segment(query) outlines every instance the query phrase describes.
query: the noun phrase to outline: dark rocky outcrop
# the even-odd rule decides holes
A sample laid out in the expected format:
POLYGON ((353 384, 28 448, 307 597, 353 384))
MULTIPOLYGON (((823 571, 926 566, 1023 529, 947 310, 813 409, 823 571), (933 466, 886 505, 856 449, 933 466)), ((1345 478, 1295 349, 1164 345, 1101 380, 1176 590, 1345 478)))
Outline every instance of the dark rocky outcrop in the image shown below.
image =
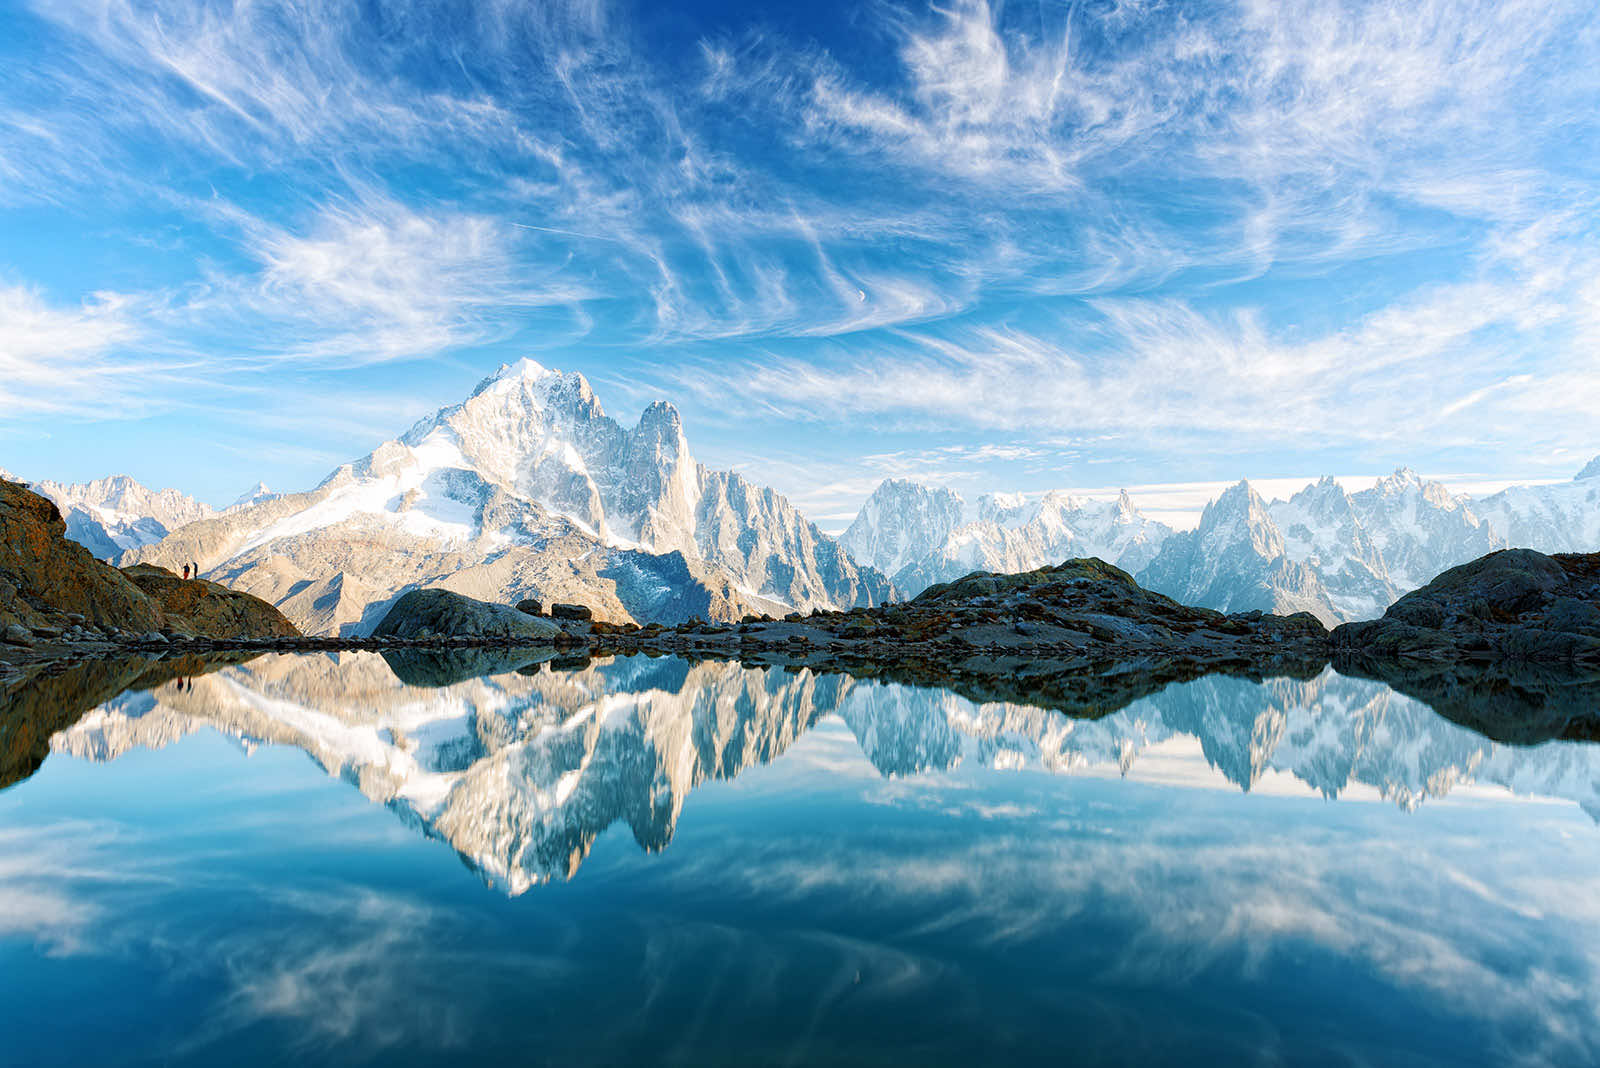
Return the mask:
POLYGON ((117 569, 95 558, 86 548, 65 538, 66 526, 55 504, 18 483, 0 480, 0 629, 15 623, 24 627, 65 630, 74 623, 69 617, 75 615, 90 625, 136 631, 156 630, 164 623, 162 611, 117 569))
POLYGON ((143 634, 165 631, 229 638, 291 636, 299 633, 271 604, 207 581, 184 580, 166 569, 145 566, 122 571, 93 557, 86 548, 66 538, 66 526, 55 504, 18 483, 0 480, 0 633, 19 626, 47 640, 88 640, 118 633, 143 634))
POLYGON ((532 641, 549 641, 565 633, 548 619, 531 616, 513 607, 484 602, 444 589, 412 590, 399 598, 373 631, 373 637, 407 639, 472 636, 524 639, 532 641))
POLYGON ((1378 620, 1343 625, 1333 632, 1332 645, 1340 660, 1504 661, 1600 667, 1600 553, 1547 555, 1530 549, 1512 549, 1491 553, 1475 561, 1445 571, 1427 585, 1401 598, 1378 620))

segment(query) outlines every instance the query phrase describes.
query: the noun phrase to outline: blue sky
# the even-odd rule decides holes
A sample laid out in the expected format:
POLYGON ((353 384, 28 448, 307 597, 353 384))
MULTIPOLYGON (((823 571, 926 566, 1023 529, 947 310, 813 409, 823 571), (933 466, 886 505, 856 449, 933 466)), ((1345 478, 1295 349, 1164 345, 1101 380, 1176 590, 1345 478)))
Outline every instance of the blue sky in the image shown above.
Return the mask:
POLYGON ((886 474, 909 475, 973 490, 1166 484, 1383 472, 1401 463, 1470 481, 1568 477, 1600 448, 1600 20, 1590 3, 1157 3, 869 4, 347 3, 0 0, 0 465, 31 477, 82 479, 120 470, 224 504, 254 481, 302 489, 521 355, 590 376, 610 412, 627 421, 658 396, 681 407, 698 458, 776 486, 833 529, 886 474))

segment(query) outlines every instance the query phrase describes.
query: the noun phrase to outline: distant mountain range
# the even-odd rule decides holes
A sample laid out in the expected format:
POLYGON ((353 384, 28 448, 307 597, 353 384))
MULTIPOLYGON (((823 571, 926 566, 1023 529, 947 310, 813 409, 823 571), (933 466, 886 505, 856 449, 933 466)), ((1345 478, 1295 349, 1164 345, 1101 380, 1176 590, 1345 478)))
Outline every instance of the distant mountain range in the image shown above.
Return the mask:
POLYGON ((1271 774, 1287 775, 1329 799, 1363 786, 1407 810, 1469 781, 1576 802, 1600 818, 1600 748, 1576 742, 1506 747, 1456 725, 1380 684, 1327 672, 1305 683, 1279 679, 1260 685, 1218 675, 1175 686, 1097 720, 1079 720, 1027 705, 969 702, 947 691, 857 682, 845 676, 746 668, 727 662, 627 657, 571 673, 485 664, 486 674, 434 688, 404 683, 376 654, 274 658, 196 678, 191 689, 171 685, 119 697, 51 738, 53 750, 105 761, 136 747, 160 747, 206 726, 249 743, 297 745, 328 771, 428 835, 447 842, 484 878, 512 893, 575 873, 601 832, 621 821, 645 849, 665 848, 692 789, 778 758, 823 715, 840 715, 871 765, 887 777, 950 769, 965 760, 998 769, 1135 773, 1150 749, 1193 738, 1212 773, 1195 776, 1197 787, 1227 782, 1249 791, 1271 774))
POLYGON ((1149 564, 1172 529, 1141 515, 1125 492, 1114 502, 1096 503, 1053 492, 1034 502, 1015 494, 986 494, 970 504, 953 491, 895 478, 879 485, 839 541, 853 558, 888 575, 900 591, 909 597, 936 583, 947 582, 974 571, 1019 572, 1071 558, 1096 556, 1131 572, 1149 564))
POLYGON ((1399 596, 1425 584, 1441 571, 1510 545, 1552 552, 1600 550, 1600 457, 1569 483, 1515 487, 1475 501, 1403 468, 1366 490, 1350 493, 1329 476, 1284 500, 1266 501, 1244 480, 1207 505, 1195 530, 1177 532, 1140 514, 1124 492, 1115 503, 1090 503, 1053 492, 1030 504, 1016 497, 986 496, 970 507, 957 493, 902 480, 887 480, 871 495, 840 541, 856 560, 886 572, 905 596, 976 570, 1016 573, 1075 556, 1096 555, 1134 574, 1142 585, 1183 602, 1224 611, 1311 612, 1328 624, 1376 617, 1399 596))
POLYGON ((124 474, 73 485, 47 481, 31 484, 35 491, 55 502, 67 524, 66 536, 86 546, 99 558, 115 557, 126 551, 157 542, 179 527, 217 514, 213 508, 175 489, 151 490, 124 474))
POLYGON ((260 484, 221 513, 174 490, 151 491, 124 475, 79 485, 35 484, 61 508, 71 536, 101 556, 172 567, 196 560, 210 577, 270 600, 308 633, 364 633, 407 588, 435 585, 489 600, 580 600, 616 620, 735 619, 744 614, 875 604, 977 571, 1019 572, 1085 555, 1099 557, 1135 575, 1142 585, 1188 603, 1224 611, 1311 612, 1328 624, 1377 617, 1393 601, 1448 568, 1509 545, 1552 552, 1600 550, 1600 457, 1569 483, 1516 487, 1475 500, 1404 469, 1355 494, 1326 477, 1284 500, 1266 501, 1244 480, 1207 505, 1196 529, 1180 532, 1141 514, 1125 491, 1114 501, 1090 501, 1052 491, 1042 497, 990 493, 970 502, 951 490, 894 478, 879 485, 837 542, 804 518, 787 499, 732 472, 710 470, 693 459, 676 409, 658 401, 630 429, 608 417, 584 378, 523 361, 484 380, 464 403, 444 408, 304 493, 273 494, 260 484))

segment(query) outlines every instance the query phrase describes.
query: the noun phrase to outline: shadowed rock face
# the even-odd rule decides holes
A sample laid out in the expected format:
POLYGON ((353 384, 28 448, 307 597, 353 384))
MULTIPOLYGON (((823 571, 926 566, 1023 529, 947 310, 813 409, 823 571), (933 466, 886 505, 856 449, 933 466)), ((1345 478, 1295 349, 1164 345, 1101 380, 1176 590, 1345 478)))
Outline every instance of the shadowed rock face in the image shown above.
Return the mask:
POLYGON ((92 556, 87 548, 66 539, 66 526, 56 505, 19 484, 0 480, 0 629, 13 623, 29 627, 65 627, 68 613, 82 615, 89 624, 145 631, 159 627, 164 619, 161 610, 122 573, 92 556))
POLYGON ((1443 573, 1428 585, 1400 599, 1379 620, 1343 625, 1333 633, 1333 648, 1347 658, 1486 661, 1501 660, 1600 667, 1600 553, 1546 555, 1528 548, 1499 551, 1443 573))

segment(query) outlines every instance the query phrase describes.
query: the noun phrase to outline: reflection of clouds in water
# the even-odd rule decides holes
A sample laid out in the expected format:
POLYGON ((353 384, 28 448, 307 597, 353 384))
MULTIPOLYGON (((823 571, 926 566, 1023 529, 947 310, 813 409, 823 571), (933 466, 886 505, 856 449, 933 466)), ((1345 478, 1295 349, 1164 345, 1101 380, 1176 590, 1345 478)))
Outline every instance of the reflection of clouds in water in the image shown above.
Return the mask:
POLYGON ((141 861, 136 868, 121 862, 120 857, 139 854, 137 836, 120 825, 106 821, 64 820, 38 826, 0 829, 0 937, 28 937, 46 954, 72 956, 101 951, 107 944, 98 929, 105 919, 105 909, 81 890, 93 887, 110 887, 123 896, 158 892, 175 884, 174 878, 141 861))
POLYGON ((357 887, 339 887, 316 893, 258 893, 252 903, 277 917, 274 923, 235 931, 206 946, 187 946, 222 972, 224 992, 203 1026, 178 1052, 185 1055, 220 1044, 262 1022, 291 1022, 292 1047, 302 1052, 350 1043, 366 1051, 417 1043, 440 1049, 462 1048, 470 1037, 470 1008, 453 999, 451 976, 469 962, 446 949, 452 934, 448 915, 404 897, 357 887))
POLYGON ((476 1009, 457 997, 460 976, 493 970, 510 981, 545 980, 563 973, 577 936, 575 930, 552 930, 541 955, 460 948, 475 945, 463 916, 407 896, 339 882, 312 890, 275 888, 205 862, 206 854, 173 850, 173 840, 146 838, 135 845, 116 825, 73 821, 6 831, 0 837, 0 937, 29 937, 42 952, 105 960, 159 960, 174 983, 194 982, 216 995, 196 1016, 202 1023, 165 1055, 204 1058, 260 1024, 284 1024, 294 1052, 313 1053, 338 1047, 374 1051, 401 1046, 446 1050, 467 1044, 476 1009))
MULTIPOLYGON (((1407 816, 1388 809, 1237 796, 1271 781, 1273 759, 1345 795, 1362 775, 1406 798, 1440 793, 1438 768, 1494 771, 1509 782, 1591 796, 1594 752, 1577 745, 1492 753, 1483 741, 1402 702, 1356 703, 1329 691, 1315 700, 1193 683, 1131 712, 1092 722, 894 686, 847 692, 840 713, 812 726, 815 680, 708 665, 606 717, 572 715, 611 693, 596 673, 506 680, 553 698, 517 705, 517 719, 480 707, 470 733, 489 751, 458 795, 460 823, 416 824, 477 848, 472 856, 517 857, 503 832, 548 819, 561 860, 610 825, 616 838, 574 886, 525 900, 503 929, 416 894, 373 891, 359 866, 332 884, 288 867, 300 850, 389 849, 412 833, 361 803, 331 804, 323 778, 282 775, 291 751, 259 753, 250 776, 203 766, 210 805, 194 806, 165 779, 176 835, 86 821, 0 836, 0 934, 30 937, 49 951, 167 959, 216 1003, 183 1008, 207 1017, 189 1052, 202 1060, 250 1030, 287 1033, 300 1051, 471 1048, 496 1028, 532 1026, 494 1008, 506 989, 539 991, 555 1044, 594 1052, 619 1035, 687 1060, 741 1026, 791 1060, 826 1059, 840 1023, 868 1007, 934 1006, 980 1031, 993 1014, 1019 1016, 1021 983, 977 977, 998 962, 1027 962, 1050 992, 1040 1007, 1074 1006, 1123 1041, 1151 1044, 1127 990, 1156 990, 1181 1006, 1222 977, 1243 992, 1227 1010, 1251 1054, 1294 1040, 1254 1013, 1260 988, 1294 971, 1298 954, 1337 961, 1362 994, 1404 992, 1443 1014, 1487 1021, 1499 1059, 1585 1059, 1600 1046, 1594 1006, 1600 925, 1593 829, 1572 807, 1486 805, 1407 816), (1195 782, 1227 782, 1224 793, 1054 778, 1029 769, 996 774, 983 765, 1014 753, 1052 774, 1101 767, 1123 773, 1130 737, 1150 748, 1195 738, 1185 754, 1195 782), (707 794, 684 843, 648 860, 618 846, 631 825, 642 842, 665 842, 683 799, 709 778, 740 776, 707 794), (1283 706, 1305 720, 1268 750, 1254 742, 1283 706), (574 1033, 597 1000, 616 1034, 574 1033), (250 852, 277 855, 272 877, 249 877, 250 852), (488 758, 548 750, 545 765, 488 758)), ((327 703, 362 740, 403 723, 411 740, 468 736, 455 689, 401 694, 388 716, 334 686, 327 703)), ((299 744, 388 805, 399 795, 374 762, 229 705, 226 715, 196 707, 221 729, 299 744)), ((102 759, 155 723, 105 717, 61 738, 102 759)), ((273 685, 309 684, 298 660, 273 685)), ((181 742, 184 753, 216 742, 208 733, 181 742)))
POLYGON ((1387 800, 1408 808, 1445 796, 1462 801, 1459 783, 1479 779, 1476 796, 1556 794, 1600 812, 1600 749, 1568 743, 1524 750, 1495 745, 1381 685, 1326 672, 1307 682, 1210 677, 1174 686, 1097 720, 1079 720, 1027 704, 977 704, 948 691, 678 659, 623 658, 576 672, 507 673, 434 687, 406 685, 376 653, 327 657, 275 656, 202 679, 198 691, 162 695, 162 704, 133 716, 114 701, 53 738, 55 750, 106 761, 134 746, 164 744, 206 723, 249 746, 260 740, 298 747, 415 829, 446 842, 490 882, 513 894, 571 877, 607 828, 625 824, 646 850, 665 848, 692 793, 713 779, 733 782, 760 765, 763 787, 786 783, 805 790, 820 777, 851 782, 868 803, 947 807, 954 792, 977 792, 997 769, 1142 780, 1186 788, 1387 800), (899 792, 881 787, 883 779, 905 784, 899 792), (933 794, 922 793, 927 778, 938 780, 933 794))
MULTIPOLYGON (((1550 835, 1511 833, 1484 840, 1404 834, 1391 839, 1301 824, 1288 836, 1252 839, 1263 827, 1229 828, 1221 817, 1177 823, 1173 832, 1133 825, 1118 834, 1041 835, 1021 807, 1015 829, 987 823, 959 840, 915 827, 878 830, 846 849, 792 841, 741 842, 734 862, 719 854, 716 875, 731 892, 802 915, 815 905, 881 918, 885 939, 919 941, 947 934, 1008 954, 1076 938, 1084 926, 1120 932, 1116 947, 1061 962, 1064 969, 1085 968, 1084 981, 1122 987, 1188 985, 1220 973, 1257 981, 1294 961, 1308 946, 1369 968, 1389 984, 1483 1021, 1501 1039, 1501 1063, 1586 1059, 1600 1049, 1600 1013, 1592 993, 1600 982, 1600 902, 1588 900, 1597 875, 1590 863, 1578 877, 1551 872, 1550 835)), ((687 887, 711 875, 704 865, 689 865, 674 873, 687 887)))
POLYGON ((615 1022, 617 1027, 642 1037, 672 1036, 659 1060, 694 1064, 697 1054, 716 1046, 732 1017, 775 1022, 768 1033, 746 1039, 757 1044, 746 1051, 756 1060, 771 1052, 789 1064, 825 1059, 838 1037, 830 1033, 833 1014, 847 1002, 855 1009, 878 1011, 901 999, 940 999, 948 1010, 956 1010, 954 999, 973 1000, 956 967, 933 956, 870 940, 802 926, 759 930, 723 922, 688 921, 664 923, 643 932, 646 950, 638 975, 642 988, 636 1011, 615 1022))

